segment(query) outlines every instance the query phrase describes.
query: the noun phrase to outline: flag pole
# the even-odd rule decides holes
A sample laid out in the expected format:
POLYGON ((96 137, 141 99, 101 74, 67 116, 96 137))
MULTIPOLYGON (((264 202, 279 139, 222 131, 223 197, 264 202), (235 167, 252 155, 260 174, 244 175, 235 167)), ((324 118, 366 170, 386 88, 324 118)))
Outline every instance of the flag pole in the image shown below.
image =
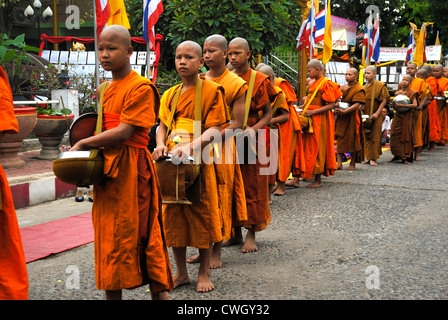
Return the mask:
MULTIPOLYGON (((96 85, 95 92, 98 87, 99 89, 99 68, 98 53, 97 40, 98 42, 97 35, 97 24, 96 5, 96 0, 93 0, 93 6, 94 26, 94 36, 95 56, 95 65, 96 85)), ((99 101, 98 96, 97 94, 97 102, 99 101)))

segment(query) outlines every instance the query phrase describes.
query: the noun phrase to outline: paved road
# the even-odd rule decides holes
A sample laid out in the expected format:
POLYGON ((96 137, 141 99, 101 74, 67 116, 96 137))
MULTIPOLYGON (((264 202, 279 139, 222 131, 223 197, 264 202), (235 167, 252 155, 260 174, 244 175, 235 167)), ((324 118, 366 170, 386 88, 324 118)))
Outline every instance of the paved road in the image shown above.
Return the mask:
MULTIPOLYGON (((447 249, 448 223, 448 147, 443 147, 433 153, 423 152, 424 161, 406 165, 399 163, 386 163, 392 156, 387 150, 380 159, 378 168, 359 164, 356 171, 338 171, 335 176, 323 178, 324 186, 318 189, 307 189, 305 181, 300 188, 288 190, 284 197, 274 197, 272 207, 272 221, 269 228, 257 235, 259 251, 251 254, 240 254, 240 245, 223 249, 223 268, 211 271, 216 290, 206 294, 199 294, 194 291, 198 265, 188 265, 193 285, 180 287, 170 294, 171 299, 180 300, 238 299, 253 300, 284 300, 297 299, 328 300, 351 299, 357 300, 448 299, 447 283, 448 259, 447 249)), ((104 292, 96 290, 94 278, 93 244, 89 244, 27 264, 30 283, 30 299, 63 300, 104 299, 104 292), (79 271, 79 288, 71 288, 71 267, 79 271)), ((70 198, 17 211, 20 226, 26 226, 89 211, 91 204, 86 201, 80 204, 70 198)), ((145 287, 123 292, 125 299, 142 300, 151 298, 145 287)), ((189 249, 189 255, 196 252, 189 249)))

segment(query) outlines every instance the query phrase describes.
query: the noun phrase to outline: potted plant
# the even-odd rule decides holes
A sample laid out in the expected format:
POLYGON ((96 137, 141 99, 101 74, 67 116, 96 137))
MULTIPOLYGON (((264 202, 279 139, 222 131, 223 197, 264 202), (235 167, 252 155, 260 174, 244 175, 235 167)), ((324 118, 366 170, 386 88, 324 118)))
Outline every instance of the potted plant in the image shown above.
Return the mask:
POLYGON ((51 160, 56 159, 59 154, 59 147, 64 135, 69 129, 74 119, 74 114, 68 109, 63 107, 62 109, 56 110, 48 105, 42 106, 43 105, 37 107, 37 122, 33 132, 36 136, 42 145, 42 148, 38 157, 40 159, 51 160))
MULTIPOLYGON (((5 34, 0 34, 0 63, 8 77, 9 82, 13 95, 20 93, 20 89, 21 85, 27 77, 27 72, 22 73, 25 63, 30 62, 32 63, 33 59, 26 51, 31 51, 38 52, 38 48, 27 46, 24 41, 24 33, 14 39, 9 39, 5 34)), ((23 144, 23 140, 31 133, 35 126, 37 117, 36 108, 23 106, 14 106, 14 112, 18 121, 20 131, 16 134, 6 135, 0 139, 0 162, 5 169, 12 168, 23 167, 26 163, 17 155, 23 144)), ((36 61, 35 65, 41 63, 36 61)))

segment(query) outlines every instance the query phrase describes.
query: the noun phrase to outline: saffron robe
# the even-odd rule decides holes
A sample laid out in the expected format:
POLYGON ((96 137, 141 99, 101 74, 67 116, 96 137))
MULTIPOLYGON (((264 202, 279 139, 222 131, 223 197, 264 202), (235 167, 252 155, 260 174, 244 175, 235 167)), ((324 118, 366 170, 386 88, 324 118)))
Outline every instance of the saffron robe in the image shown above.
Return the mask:
MULTIPOLYGON (((337 142, 337 153, 351 153, 356 152, 356 163, 362 162, 364 155, 362 154, 364 141, 364 135, 361 118, 361 110, 359 109, 345 115, 338 115, 335 121, 335 135, 337 142)), ((365 89, 357 82, 353 87, 349 87, 343 91, 342 97, 342 101, 351 104, 360 103, 362 106, 365 102, 365 89)))
POLYGON ((94 186, 94 200, 92 212, 95 246, 95 266, 97 287, 101 290, 112 290, 132 288, 149 283, 152 292, 171 291, 174 285, 161 216, 162 203, 159 183, 151 155, 147 149, 149 129, 155 124, 157 111, 159 107, 159 93, 152 82, 132 71, 125 77, 109 84, 104 93, 103 104, 104 115, 103 130, 105 131, 124 123, 136 126, 133 134, 127 141, 110 147, 103 147, 103 153, 105 158, 104 171, 107 177, 103 183, 94 186))
MULTIPOLYGON (((448 140, 448 131, 447 110, 446 106, 447 104, 445 99, 437 104, 437 110, 439 121, 440 126, 440 130, 439 143, 444 146, 448 140)), ((446 91, 448 91, 448 79, 444 77, 436 78, 437 85, 438 95, 445 98, 444 93, 446 91)))
MULTIPOLYGON (((265 157, 267 154, 257 154, 254 165, 247 160, 248 148, 246 148, 245 159, 240 159, 240 166, 243 179, 246 197, 248 220, 244 223, 244 227, 254 232, 263 230, 269 225, 271 218, 271 214, 268 202, 268 174, 261 174, 263 169, 267 169, 271 164, 268 163, 264 164, 260 161, 260 157, 265 157)), ((247 122, 247 126, 251 127, 258 122, 263 111, 263 107, 266 103, 270 103, 274 100, 277 93, 274 87, 267 76, 257 71, 256 74, 254 88, 251 101, 249 114, 247 122)), ((259 146, 266 146, 266 135, 256 133, 256 146, 259 151, 259 146)), ((253 69, 249 69, 246 73, 239 76, 248 83, 249 83, 251 73, 253 69)))
MULTIPOLYGON (((215 165, 215 169, 217 174, 219 199, 222 213, 223 227, 223 239, 229 239, 231 236, 232 227, 241 226, 247 219, 246 197, 245 196, 243 180, 236 150, 234 136, 224 142, 223 140, 220 157, 220 163, 215 165), (231 153, 226 151, 231 147, 231 153)), ((221 85, 224 89, 226 104, 228 108, 230 120, 233 120, 233 103, 239 98, 247 92, 247 83, 235 74, 231 72, 226 68, 223 74, 219 77, 211 80, 221 85)), ((223 128, 228 127, 225 124, 223 128)))
MULTIPOLYGON (((0 164, 0 300, 27 300, 29 285, 23 246, 12 195, 5 172, 0 164)), ((17 120, 14 114, 12 92, 6 75, 0 65, 0 135, 18 133, 19 129, 17 120)))
MULTIPOLYGON (((439 119, 437 107, 437 103, 434 98, 428 106, 429 129, 429 142, 436 142, 440 141, 441 125, 439 119)), ((426 79, 426 82, 430 85, 432 96, 435 97, 439 94, 438 86, 436 78, 431 76, 426 79)))
MULTIPOLYGON (((415 136, 415 141, 414 148, 421 147, 423 146, 423 125, 424 111, 417 109, 412 109, 411 111, 414 124, 415 136)), ((410 90, 411 89, 416 91, 418 95, 418 99, 417 100, 419 104, 425 97, 427 93, 427 86, 426 82, 422 79, 414 77, 410 86, 410 90)))
POLYGON ((275 78, 275 85, 281 89, 286 96, 289 109, 290 117, 291 118, 287 121, 293 124, 293 129, 291 124, 285 125, 284 123, 283 127, 287 127, 286 131, 290 129, 291 135, 291 145, 294 149, 293 156, 293 162, 291 166, 291 172, 293 176, 300 176, 305 170, 305 161, 303 149, 302 136, 302 131, 299 117, 295 108, 294 103, 298 101, 298 99, 294 90, 290 83, 286 80, 282 78, 275 78))
MULTIPOLYGON (((312 179, 313 174, 322 174, 325 176, 333 175, 337 168, 336 159, 334 149, 334 141, 335 131, 334 116, 332 110, 320 114, 311 116, 313 128, 313 133, 307 131, 303 133, 303 143, 306 165, 305 171, 302 176, 306 179, 312 179)), ((322 77, 310 85, 308 96, 306 97, 305 104, 316 90, 321 82, 326 81, 319 89, 307 110, 316 110, 323 107, 329 103, 334 103, 341 97, 342 93, 337 85, 322 77)))
MULTIPOLYGON (((408 111, 401 113, 396 112, 393 119, 390 132, 390 147, 391 153, 395 156, 405 160, 412 157, 413 150, 415 143, 415 136, 414 123, 412 119, 412 109, 408 110, 408 111)), ((410 98, 411 102, 413 99, 418 97, 418 92, 414 90, 410 89, 405 94, 410 98)))
MULTIPOLYGON (((163 219, 167 237, 167 244, 171 247, 185 247, 189 246, 201 249, 209 248, 211 244, 222 241, 223 237, 222 230, 224 226, 223 215, 220 209, 217 177, 214 163, 205 163, 201 156, 200 174, 193 186, 195 194, 198 194, 198 198, 193 200, 193 205, 165 204, 163 210, 163 219)), ((202 89, 202 110, 201 117, 202 129, 201 134, 207 129, 213 126, 224 126, 228 120, 228 112, 225 100, 223 87, 209 80, 204 79, 202 89)), ((170 151, 175 147, 170 138, 180 131, 188 132, 191 142, 193 138, 193 128, 191 124, 195 117, 194 107, 195 95, 195 87, 191 87, 180 95, 171 127, 171 134, 165 143, 170 151)), ((168 121, 174 95, 176 91, 181 89, 181 84, 171 88, 164 93, 161 100, 160 119, 168 128, 168 121)))
MULTIPOLYGON (((364 146, 365 158, 368 160, 377 160, 382 153, 381 144, 382 128, 382 124, 384 120, 384 117, 381 112, 377 119, 374 120, 372 124, 370 133, 365 133, 365 142, 364 146)), ((373 110, 372 114, 377 111, 382 101, 386 98, 389 102, 390 96, 385 83, 376 80, 374 100, 373 103, 373 110)), ((365 104, 361 112, 365 115, 370 115, 371 101, 372 96, 373 92, 373 85, 365 85, 364 88, 366 93, 366 97, 365 104)))

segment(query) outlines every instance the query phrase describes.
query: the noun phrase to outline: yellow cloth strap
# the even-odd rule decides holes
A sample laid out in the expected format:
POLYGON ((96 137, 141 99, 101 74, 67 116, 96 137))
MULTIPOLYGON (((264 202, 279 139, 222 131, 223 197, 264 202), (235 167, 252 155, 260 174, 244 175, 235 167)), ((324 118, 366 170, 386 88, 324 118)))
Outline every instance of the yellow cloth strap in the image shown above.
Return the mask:
MULTIPOLYGON (((103 108, 103 98, 105 90, 108 84, 107 80, 100 85, 100 87, 99 100, 97 112, 98 113, 95 134, 97 135, 102 132, 102 128, 103 108)), ((94 159, 97 155, 99 151, 99 149, 93 149, 89 157, 94 159)), ((86 170, 89 171, 88 169, 92 170, 93 168, 93 164, 91 165, 91 169, 89 165, 86 170)))
POLYGON ((372 116, 373 112, 373 107, 375 94, 376 80, 374 80, 373 87, 373 89, 371 99, 370 113, 370 117, 372 116))
POLYGON ((248 85, 248 90, 246 94, 245 109, 245 115, 242 128, 243 130, 246 128, 247 124, 248 117, 249 113, 250 105, 254 88, 256 73, 257 72, 251 69, 251 74, 250 79, 248 85))
POLYGON ((281 95, 279 99, 278 99, 274 105, 274 106, 272 110, 272 114, 273 116, 275 112, 276 112, 278 108, 284 100, 285 100, 286 96, 284 93, 280 93, 281 95))
POLYGON ((313 93, 310 99, 308 100, 307 101, 305 106, 302 112, 302 114, 306 112, 307 109, 313 100, 318 91, 323 84, 323 83, 327 81, 329 79, 324 78, 319 84, 315 91, 313 93))

